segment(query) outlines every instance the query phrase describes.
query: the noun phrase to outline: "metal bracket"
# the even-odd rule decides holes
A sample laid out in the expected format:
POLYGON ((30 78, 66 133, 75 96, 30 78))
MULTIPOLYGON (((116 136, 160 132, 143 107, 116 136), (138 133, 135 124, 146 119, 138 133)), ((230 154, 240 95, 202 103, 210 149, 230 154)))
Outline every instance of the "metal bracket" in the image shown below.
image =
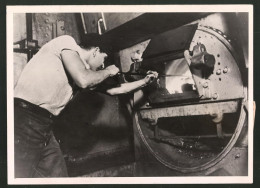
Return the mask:
POLYGON ((220 138, 224 138, 224 134, 222 128, 222 123, 221 123, 223 119, 223 113, 219 112, 221 113, 211 114, 211 117, 213 117, 212 121, 216 124, 217 132, 217 136, 220 138))

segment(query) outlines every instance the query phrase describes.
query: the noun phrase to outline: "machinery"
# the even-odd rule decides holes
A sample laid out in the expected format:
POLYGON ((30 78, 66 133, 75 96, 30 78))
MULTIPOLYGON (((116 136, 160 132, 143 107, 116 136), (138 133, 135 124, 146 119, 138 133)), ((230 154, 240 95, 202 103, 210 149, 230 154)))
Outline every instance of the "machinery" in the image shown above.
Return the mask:
POLYGON ((174 175, 178 176, 197 175, 247 175, 247 87, 244 80, 244 73, 246 69, 242 58, 238 54, 239 48, 234 48, 240 40, 233 41, 222 31, 207 25, 198 24, 191 24, 161 33, 152 38, 143 55, 144 60, 139 71, 156 70, 159 74, 159 79, 148 89, 144 91, 147 97, 141 106, 137 108, 134 117, 136 169, 136 176, 165 176, 174 175), (242 162, 237 160, 243 155, 242 162))

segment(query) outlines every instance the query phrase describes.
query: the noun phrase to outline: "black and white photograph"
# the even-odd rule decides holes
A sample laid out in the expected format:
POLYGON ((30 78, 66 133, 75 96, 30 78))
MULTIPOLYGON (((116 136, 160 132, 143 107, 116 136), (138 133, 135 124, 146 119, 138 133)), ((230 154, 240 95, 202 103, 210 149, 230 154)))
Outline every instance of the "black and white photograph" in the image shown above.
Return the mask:
POLYGON ((245 5, 102 5, 64 6, 7 6, 7 92, 8 184, 157 184, 206 183, 253 183, 253 128, 254 124, 253 95, 253 5, 245 5))

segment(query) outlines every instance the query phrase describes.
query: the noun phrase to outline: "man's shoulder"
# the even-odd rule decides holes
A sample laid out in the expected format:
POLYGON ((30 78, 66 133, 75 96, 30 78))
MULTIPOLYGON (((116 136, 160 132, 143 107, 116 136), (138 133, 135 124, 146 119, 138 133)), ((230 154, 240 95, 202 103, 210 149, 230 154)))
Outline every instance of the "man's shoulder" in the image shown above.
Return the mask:
POLYGON ((64 35, 60 36, 56 38, 51 41, 52 43, 65 44, 67 43, 72 44, 77 44, 75 40, 72 36, 68 35, 64 35))
POLYGON ((75 40, 72 36, 68 35, 64 35, 60 36, 51 40, 51 41, 44 46, 44 48, 49 48, 59 53, 60 51, 61 53, 62 49, 72 49, 76 51, 79 51, 79 47, 75 40))

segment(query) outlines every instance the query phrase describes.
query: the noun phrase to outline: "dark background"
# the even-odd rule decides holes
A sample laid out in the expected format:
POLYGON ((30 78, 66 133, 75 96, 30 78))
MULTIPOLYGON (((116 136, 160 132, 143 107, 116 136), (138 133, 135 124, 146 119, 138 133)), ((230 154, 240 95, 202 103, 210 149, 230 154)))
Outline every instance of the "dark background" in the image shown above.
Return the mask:
POLYGON ((1 0, 0 5, 0 39, 1 43, 0 48, 0 109, 0 187, 49 187, 150 187, 214 187, 253 187, 260 187, 260 137, 258 136, 260 133, 260 127, 258 125, 259 119, 258 115, 259 107, 256 108, 256 116, 254 130, 254 161, 253 184, 243 184, 237 185, 233 184, 225 185, 226 184, 218 185, 148 185, 74 185, 29 185, 7 185, 7 126, 6 103, 6 54, 6 6, 9 5, 68 5, 72 4, 77 5, 88 5, 86 4, 95 5, 95 4, 102 5, 116 4, 123 5, 148 4, 158 5, 169 4, 184 4, 188 5, 195 4, 254 4, 254 37, 253 41, 254 45, 254 99, 256 102, 257 107, 258 105, 259 90, 258 86, 260 79, 260 74, 258 74, 260 63, 258 63, 260 56, 259 50, 260 50, 260 0, 163 0, 113 0, 37 0, 1 0))

